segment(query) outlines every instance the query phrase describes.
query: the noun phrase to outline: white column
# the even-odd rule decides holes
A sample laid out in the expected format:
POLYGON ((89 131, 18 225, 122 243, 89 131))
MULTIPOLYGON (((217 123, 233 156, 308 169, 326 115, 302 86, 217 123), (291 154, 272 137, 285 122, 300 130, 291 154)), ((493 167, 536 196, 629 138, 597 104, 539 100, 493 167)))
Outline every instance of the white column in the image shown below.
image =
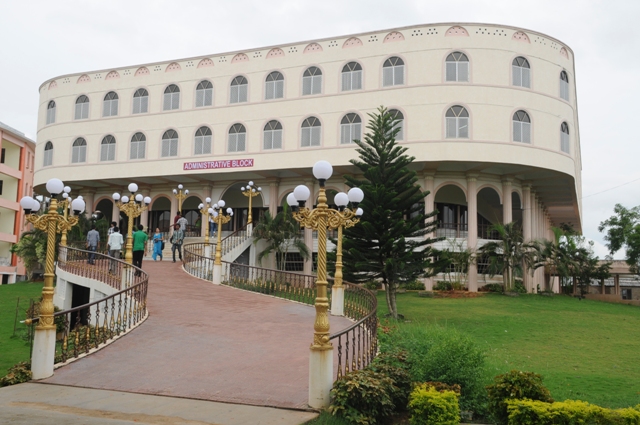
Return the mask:
MULTIPOLYGON (((140 220, 140 224, 142 224, 144 228, 144 230, 152 235, 155 230, 155 229, 152 230, 148 228, 149 226, 149 211, 147 207, 147 210, 146 210, 141 213, 140 220)), ((144 188, 140 188, 140 192, 143 196, 144 197, 150 196, 150 187, 146 187, 144 188)), ((144 200, 143 203, 144 205, 144 200)))
MULTIPOLYGON (((202 214, 201 217, 201 236, 203 239, 207 236, 205 233, 209 230, 207 221, 208 221, 207 217, 202 214)), ((211 194, 212 186, 210 185, 204 185, 202 191, 202 203, 206 206, 206 199, 207 197, 211 198, 211 194)), ((212 200, 211 206, 214 202, 212 200)), ((209 255, 204 254, 207 256, 209 255)))
MULTIPOLYGON (((304 242, 308 249, 311 255, 311 259, 305 260, 304 265, 303 273, 306 275, 312 275, 313 259, 313 230, 305 227, 304 232, 304 242)), ((312 208, 315 203, 315 185, 313 180, 303 182, 309 189, 311 194, 310 198, 307 202, 307 207, 312 208)))
MULTIPOLYGON (((467 246, 475 256, 477 245, 477 175, 471 175, 467 175, 467 196, 468 218, 468 231, 467 246)), ((468 288, 469 292, 477 292, 478 286, 477 264, 474 262, 469 266, 468 279, 468 288)))
POLYGON ((113 204, 112 211, 112 217, 111 221, 115 221, 117 224, 117 226, 120 226, 120 212, 119 208, 116 203, 112 200, 113 204))
POLYGON ((275 217, 277 213, 279 193, 279 180, 269 182, 269 211, 272 217, 275 217))
POLYGON ((91 217, 91 215, 94 211, 94 199, 95 191, 93 190, 87 190, 85 191, 81 191, 80 194, 82 195, 85 202, 85 213, 87 217, 91 217))
MULTIPOLYGON (((431 214, 435 209, 435 172, 424 172, 424 183, 425 191, 428 191, 430 193, 424 198, 425 206, 425 215, 431 214)), ((434 280, 437 279, 434 277, 423 278, 423 282, 425 286, 425 290, 430 291, 433 289, 434 280)), ((436 235, 435 228, 434 231, 425 235, 425 239, 435 237, 436 235)))
POLYGON ((505 225, 513 221, 512 214, 512 179, 507 177, 502 179, 502 189, 503 211, 503 224, 505 225))
MULTIPOLYGON (((532 204, 531 201, 531 184, 524 184, 522 188, 523 192, 523 237, 525 242, 529 242, 532 238, 531 231, 532 214, 531 209, 532 204)), ((531 277, 526 269, 523 274, 523 279, 525 287, 529 290, 531 283, 531 277)))

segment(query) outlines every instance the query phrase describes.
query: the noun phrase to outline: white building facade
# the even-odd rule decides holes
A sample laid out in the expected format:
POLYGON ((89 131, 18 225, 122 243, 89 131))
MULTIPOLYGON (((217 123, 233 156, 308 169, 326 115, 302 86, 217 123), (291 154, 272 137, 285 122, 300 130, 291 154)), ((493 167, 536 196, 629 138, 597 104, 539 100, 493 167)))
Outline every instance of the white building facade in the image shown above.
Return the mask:
MULTIPOLYGON (((65 75, 44 82, 40 88, 35 186, 39 190, 50 177, 60 178, 84 196, 89 212, 100 209, 109 219, 120 214, 110 198, 113 192, 123 192, 129 182, 137 182, 143 195, 152 197, 151 211, 140 219, 145 226, 167 228, 178 208, 172 189, 181 184, 191 192, 183 207, 194 224, 197 206, 205 197, 222 198, 237 211, 233 229, 243 226, 249 201, 238 190, 251 179, 263 188, 262 196, 254 199, 255 217, 263 207, 275 212, 296 185, 307 184, 315 197, 319 191, 310 167, 321 158, 333 163, 335 172, 327 187, 344 191, 344 174, 358 171, 348 161, 357 157, 352 140, 362 137, 370 114, 383 104, 403 122, 398 142, 409 148, 424 187, 432 193, 425 200, 425 212, 439 210, 439 235, 458 239, 475 248, 492 237, 488 229, 492 223, 519 220, 526 239, 550 237, 550 226, 568 222, 581 231, 581 164, 573 50, 561 42, 538 32, 500 25, 458 23, 421 25, 150 64, 65 75)), ((469 274, 469 290, 476 290, 482 282, 475 264, 469 274)), ((530 291, 545 282, 541 271, 525 281, 530 291)), ((306 242, 313 246, 313 238, 307 233, 306 242)))

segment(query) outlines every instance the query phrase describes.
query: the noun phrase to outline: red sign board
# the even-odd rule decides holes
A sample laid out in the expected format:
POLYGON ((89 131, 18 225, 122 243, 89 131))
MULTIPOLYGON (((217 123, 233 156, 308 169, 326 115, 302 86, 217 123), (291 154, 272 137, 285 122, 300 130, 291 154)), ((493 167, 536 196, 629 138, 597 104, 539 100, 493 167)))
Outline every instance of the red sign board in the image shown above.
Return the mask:
POLYGON ((233 168, 254 167, 254 159, 241 159, 239 160, 222 160, 212 161, 190 162, 185 162, 183 166, 183 170, 203 170, 218 169, 233 168))

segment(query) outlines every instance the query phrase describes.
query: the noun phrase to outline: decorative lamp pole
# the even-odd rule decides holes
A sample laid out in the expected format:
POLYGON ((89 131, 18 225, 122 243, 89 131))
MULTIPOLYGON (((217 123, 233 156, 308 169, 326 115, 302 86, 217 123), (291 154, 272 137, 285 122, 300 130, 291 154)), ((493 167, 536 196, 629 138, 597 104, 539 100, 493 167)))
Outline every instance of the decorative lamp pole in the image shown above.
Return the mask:
POLYGON ((219 200, 217 204, 214 204, 210 211, 218 225, 217 235, 217 239, 213 272, 213 284, 221 284, 222 280, 222 260, 221 245, 222 225, 228 223, 233 215, 233 212, 231 208, 227 208, 225 213, 224 207, 226 204, 224 200, 219 200))
POLYGON ((199 204, 198 208, 204 222, 204 241, 206 245, 210 242, 209 235, 209 216, 211 215, 209 212, 210 208, 211 198, 207 197, 204 203, 199 204))
POLYGON ((252 198, 258 196, 262 191, 261 187, 256 187, 253 181, 249 181, 246 187, 241 187, 241 193, 249 199, 249 206, 247 224, 248 225, 252 224, 252 198))
MULTIPOLYGON (((72 202, 69 194, 71 190, 70 186, 65 186, 63 189, 61 205, 63 209, 63 216, 66 221, 68 217, 68 212, 72 202)), ((60 246, 67 246, 67 231, 65 228, 62 232, 60 246)))
POLYGON ((134 183, 130 183, 127 188, 131 194, 131 198, 126 195, 122 196, 118 193, 114 193, 112 196, 118 207, 128 218, 128 227, 126 245, 125 260, 128 264, 132 264, 133 257, 132 252, 133 245, 132 242, 133 222, 135 218, 140 216, 147 208, 151 201, 151 197, 145 197, 141 194, 136 194, 138 189, 138 185, 134 183))
MULTIPOLYGON (((72 202, 71 207, 77 216, 65 217, 58 214, 57 196, 64 191, 64 183, 60 180, 55 178, 49 180, 46 185, 46 189, 51 196, 48 212, 41 215, 31 214, 40 210, 40 203, 29 196, 25 196, 19 201, 26 214, 26 220, 31 223, 38 229, 47 233, 47 244, 43 290, 38 322, 34 338, 32 361, 32 379, 42 379, 53 375, 53 371, 55 352, 56 328, 53 315, 54 311, 53 299, 54 293, 54 268, 56 233, 69 231, 78 221, 77 215, 83 212, 85 208, 84 200, 77 199, 72 202)), ((32 323, 28 319, 27 324, 32 323)))
POLYGON ((310 195, 309 189, 305 185, 300 185, 295 188, 292 196, 287 197, 288 202, 294 209, 293 216, 302 226, 316 230, 318 234, 318 266, 316 285, 316 297, 315 301, 316 315, 314 326, 314 336, 310 351, 309 406, 316 408, 328 407, 330 400, 330 392, 333 381, 333 347, 329 340, 329 323, 328 314, 329 304, 327 294, 327 272, 326 255, 327 229, 334 229, 350 220, 356 223, 355 212, 347 209, 340 211, 328 208, 325 187, 325 182, 331 177, 333 169, 330 163, 326 161, 318 161, 313 167, 313 173, 320 185, 320 190, 317 207, 312 210, 304 206, 310 195))
POLYGON ((177 189, 173 189, 173 193, 177 199, 178 201, 178 210, 181 215, 182 212, 182 205, 184 200, 188 197, 189 191, 188 189, 185 189, 183 194, 183 185, 179 184, 177 189))

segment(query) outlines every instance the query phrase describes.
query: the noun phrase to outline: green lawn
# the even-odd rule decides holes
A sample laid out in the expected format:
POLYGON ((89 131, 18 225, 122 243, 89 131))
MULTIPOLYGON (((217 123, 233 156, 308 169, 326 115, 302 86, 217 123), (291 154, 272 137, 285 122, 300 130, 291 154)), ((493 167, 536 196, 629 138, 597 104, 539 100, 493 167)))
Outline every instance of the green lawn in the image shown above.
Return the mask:
MULTIPOLYGON (((577 399, 612 408, 627 407, 640 403, 640 362, 637 357, 640 352, 640 307, 576 299, 565 296, 544 297, 537 295, 524 295, 516 298, 493 294, 467 299, 421 298, 415 293, 398 294, 398 309, 407 321, 400 326, 415 326, 421 323, 436 323, 443 326, 452 326, 471 335, 485 351, 487 356, 487 379, 513 369, 536 372, 543 375, 545 384, 556 400, 577 399)), ((387 312, 384 293, 379 291, 378 297, 380 317, 387 312)))
POLYGON ((29 343, 21 337, 25 332, 25 325, 18 323, 15 338, 13 335, 15 314, 18 298, 20 299, 20 309, 18 313, 18 320, 24 320, 25 316, 25 311, 29 306, 29 299, 32 298, 36 299, 40 297, 43 285, 41 281, 37 283, 20 283, 8 285, 0 285, 0 376, 4 376, 8 368, 19 362, 29 360, 29 343))

